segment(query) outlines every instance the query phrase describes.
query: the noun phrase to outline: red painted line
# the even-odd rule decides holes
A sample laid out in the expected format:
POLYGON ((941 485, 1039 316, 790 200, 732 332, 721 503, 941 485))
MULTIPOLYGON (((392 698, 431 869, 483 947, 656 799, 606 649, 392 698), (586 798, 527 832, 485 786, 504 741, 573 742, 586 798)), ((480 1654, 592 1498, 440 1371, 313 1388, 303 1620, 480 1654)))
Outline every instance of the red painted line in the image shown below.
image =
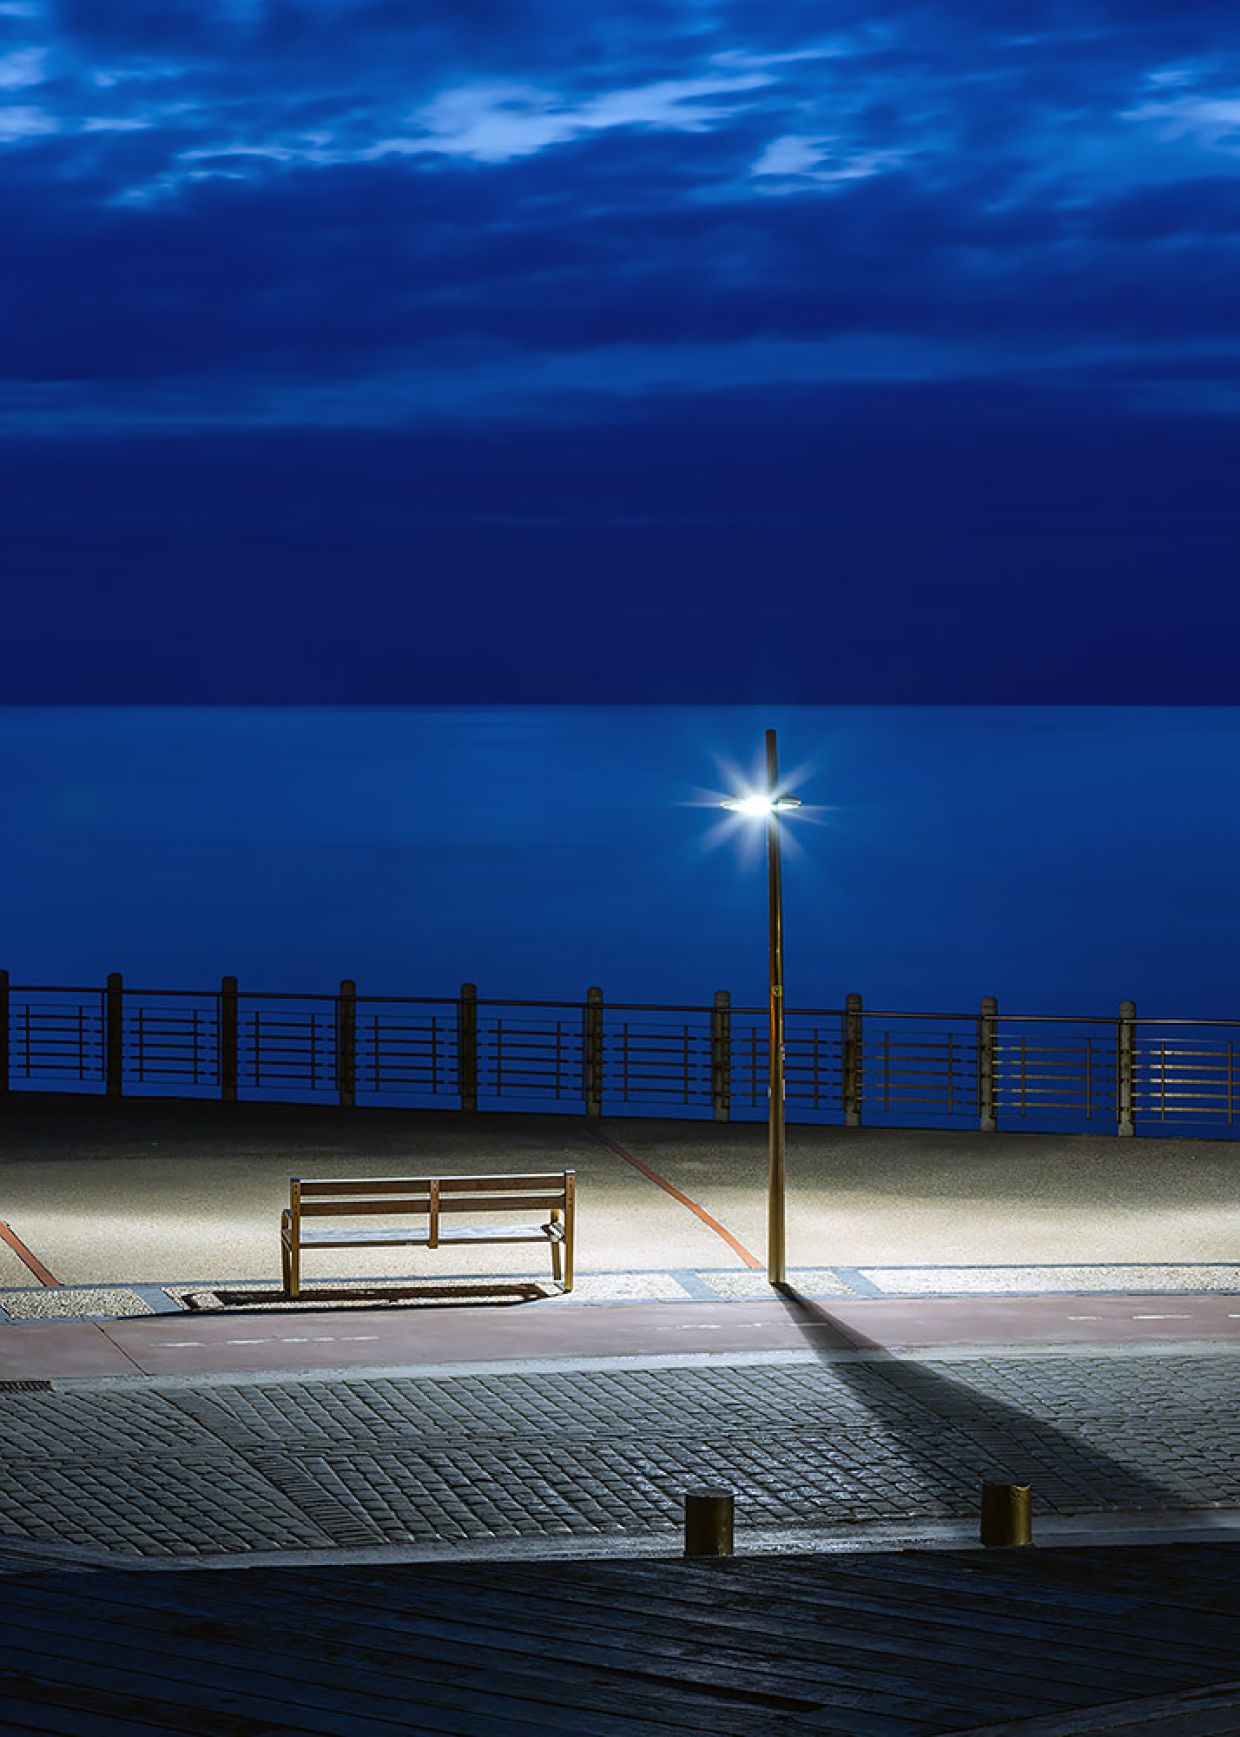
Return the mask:
POLYGON ((750 1269, 760 1269, 763 1264, 730 1232, 703 1207, 688 1196, 655 1170, 631 1154, 613 1139, 589 1123, 583 1123, 586 1131, 643 1174, 693 1213, 696 1217, 725 1242, 750 1269))
POLYGON ((59 1287, 60 1283, 42 1264, 15 1234, 7 1223, 0 1221, 0 1240, 7 1244, 39 1281, 45 1287, 59 1287))

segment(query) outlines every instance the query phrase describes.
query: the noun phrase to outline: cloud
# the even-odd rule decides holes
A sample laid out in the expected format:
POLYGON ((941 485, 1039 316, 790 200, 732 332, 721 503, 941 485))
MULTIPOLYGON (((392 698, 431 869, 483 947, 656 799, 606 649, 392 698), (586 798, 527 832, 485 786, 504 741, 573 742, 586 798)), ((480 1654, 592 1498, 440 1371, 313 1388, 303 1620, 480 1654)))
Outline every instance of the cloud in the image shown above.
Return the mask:
POLYGON ((897 150, 850 151, 837 149, 838 141, 830 137, 809 137, 794 135, 784 135, 769 143, 749 172, 755 178, 767 177, 785 184, 779 191, 787 190, 787 184, 803 187, 807 184, 825 186, 867 178, 898 166, 904 159, 904 154, 897 150))
POLYGON ((41 83, 44 77, 44 65, 46 57, 44 50, 36 46, 14 50, 0 56, 0 90, 16 89, 41 83))
POLYGON ((384 138, 369 155, 438 153, 487 163, 503 163, 594 132, 637 126, 680 132, 703 131, 733 111, 727 99, 775 82, 769 74, 755 72, 724 77, 661 81, 648 85, 614 90, 574 103, 545 90, 519 86, 465 86, 442 92, 412 116, 415 130, 409 135, 384 138))
POLYGON ((1220 149, 1232 154, 1240 154, 1240 90, 1236 95, 1214 96, 1188 95, 1164 101, 1147 101, 1123 112, 1123 118, 1133 123, 1151 123, 1156 125, 1162 137, 1169 140, 1190 139, 1209 150, 1220 149))
POLYGON ((715 385, 721 393, 796 373, 825 389, 840 379, 1081 372, 1109 358, 1117 372, 1093 375, 1090 389, 1133 401, 1136 355, 1173 366, 1236 342, 1237 207, 1226 173, 1240 28, 1220 6, 1206 56, 1168 6, 997 1, 984 12, 905 0, 844 31, 823 33, 821 8, 798 0, 625 0, 615 8, 473 0, 411 8, 392 0, 138 0, 116 8, 65 0, 50 15, 9 17, 11 77, 45 74, 38 98, 0 110, 0 225, 24 241, 7 265, 0 365, 13 425, 268 425, 391 426, 432 415, 562 418, 600 401, 715 385))
POLYGON ((59 124, 55 116, 44 110, 30 105, 0 106, 0 143, 9 143, 44 136, 57 131, 59 124))

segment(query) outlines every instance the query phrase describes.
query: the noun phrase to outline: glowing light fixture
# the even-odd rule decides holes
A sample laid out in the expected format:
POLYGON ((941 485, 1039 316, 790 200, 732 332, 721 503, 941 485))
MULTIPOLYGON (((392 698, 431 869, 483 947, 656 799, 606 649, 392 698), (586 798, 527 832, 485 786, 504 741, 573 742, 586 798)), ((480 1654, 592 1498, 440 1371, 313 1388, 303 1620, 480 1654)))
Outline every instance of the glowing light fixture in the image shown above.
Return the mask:
POLYGON ((785 795, 772 796, 767 792, 756 792, 724 800, 721 807, 751 818, 765 818, 802 806, 799 799, 785 795))

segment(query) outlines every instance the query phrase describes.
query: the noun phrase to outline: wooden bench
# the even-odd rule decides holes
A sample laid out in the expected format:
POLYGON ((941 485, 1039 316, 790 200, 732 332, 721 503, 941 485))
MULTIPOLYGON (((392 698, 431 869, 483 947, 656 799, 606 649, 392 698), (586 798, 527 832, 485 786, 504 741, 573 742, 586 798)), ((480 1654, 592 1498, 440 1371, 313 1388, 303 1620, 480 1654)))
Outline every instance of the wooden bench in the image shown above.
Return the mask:
POLYGON ((575 1171, 480 1177, 407 1178, 290 1180, 290 1205, 281 1212, 281 1252, 285 1296, 294 1299, 299 1296, 301 1253, 307 1248, 423 1246, 434 1249, 446 1244, 546 1242, 550 1245, 553 1278, 568 1292, 573 1289, 575 1211, 575 1171), (443 1225, 446 1214, 532 1213, 549 1212, 547 1223, 443 1225), (363 1223, 333 1228, 304 1225, 305 1219, 424 1217, 427 1223, 396 1226, 363 1223))

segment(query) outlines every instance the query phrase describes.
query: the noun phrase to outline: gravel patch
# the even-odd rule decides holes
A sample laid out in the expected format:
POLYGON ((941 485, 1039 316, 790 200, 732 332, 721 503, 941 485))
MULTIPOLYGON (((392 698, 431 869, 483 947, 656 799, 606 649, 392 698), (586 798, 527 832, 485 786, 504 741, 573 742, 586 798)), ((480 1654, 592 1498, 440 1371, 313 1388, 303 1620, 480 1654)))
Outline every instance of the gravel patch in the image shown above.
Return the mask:
POLYGON ((1063 1265, 954 1268, 874 1267, 861 1269, 864 1276, 885 1293, 897 1295, 1082 1293, 1087 1292, 1240 1292, 1240 1265, 1132 1265, 1063 1265))
POLYGON ((0 1293, 0 1301, 7 1316, 14 1321, 52 1320, 103 1317, 146 1316, 156 1312, 137 1292, 124 1288, 100 1287, 40 1287, 0 1293))

